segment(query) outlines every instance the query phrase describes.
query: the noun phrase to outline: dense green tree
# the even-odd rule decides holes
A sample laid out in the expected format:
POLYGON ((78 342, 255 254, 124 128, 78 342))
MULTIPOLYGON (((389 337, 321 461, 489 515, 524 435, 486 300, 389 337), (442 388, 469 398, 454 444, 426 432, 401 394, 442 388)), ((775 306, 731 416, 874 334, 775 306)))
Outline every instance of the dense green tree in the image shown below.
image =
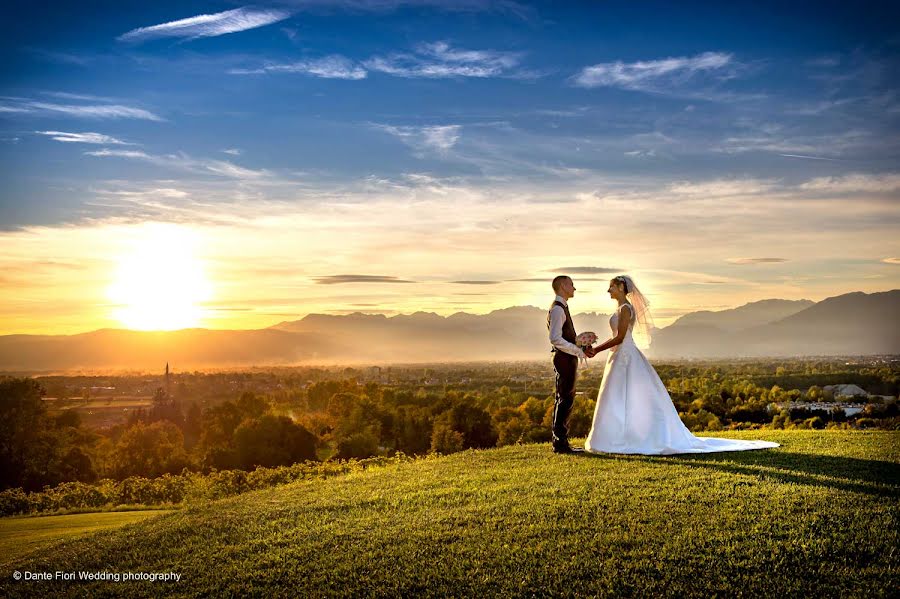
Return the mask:
POLYGON ((287 416, 278 416, 271 414, 265 414, 255 418, 247 418, 234 431, 234 444, 238 467, 244 469, 252 469, 258 466, 272 467, 292 464, 300 461, 316 459, 316 437, 302 426, 296 423, 287 416))
POLYGON ((116 444, 113 458, 116 475, 120 478, 132 476, 156 477, 166 473, 175 473, 190 465, 190 461, 184 448, 181 430, 171 422, 159 421, 148 424, 138 422, 124 432, 116 444))
POLYGON ((451 427, 450 423, 444 420, 435 423, 431 439, 431 451, 443 454, 449 454, 464 450, 464 439, 462 434, 451 427))
POLYGON ((498 436, 492 424, 490 413, 468 401, 464 401, 455 405, 449 410, 443 413, 438 419, 445 423, 453 430, 458 432, 462 435, 464 448, 480 448, 496 446, 498 436))

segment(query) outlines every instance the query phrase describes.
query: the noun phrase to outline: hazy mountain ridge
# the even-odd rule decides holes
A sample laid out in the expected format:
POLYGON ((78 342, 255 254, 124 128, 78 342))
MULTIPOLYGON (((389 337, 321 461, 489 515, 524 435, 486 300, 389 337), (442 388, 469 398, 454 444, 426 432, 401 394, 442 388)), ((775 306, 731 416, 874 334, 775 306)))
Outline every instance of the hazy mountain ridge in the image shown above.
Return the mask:
POLYGON ((791 300, 769 299, 746 304, 737 308, 719 311, 700 311, 687 314, 677 319, 671 326, 688 326, 705 325, 712 326, 725 331, 733 332, 767 324, 788 317, 814 305, 812 300, 791 300))
MULTIPOLYGON (((72 335, 0 335, 0 370, 23 370, 129 368, 154 368, 167 361, 181 369, 211 367, 316 363, 363 362, 370 363, 549 359, 545 308, 518 306, 479 315, 460 312, 446 317, 426 312, 391 317, 359 313, 344 315, 311 314, 296 321, 287 321, 259 330, 223 330, 193 329, 153 332, 107 329, 72 335)), ((670 326, 657 330, 649 354, 652 358, 875 354, 900 353, 900 290, 869 294, 858 292, 825 299, 820 302, 767 300, 717 312, 699 312, 686 315, 670 326), (750 323, 746 328, 733 329, 738 323, 750 323)), ((591 313, 573 314, 577 331, 593 330, 603 339, 610 334, 607 314, 591 313)))
MULTIPOLYGON (((900 290, 868 294, 857 292, 828 298, 787 316, 741 330, 729 331, 707 324, 673 324, 655 334, 651 357, 706 357, 749 356, 883 354, 900 352, 900 290)), ((772 304, 776 311, 785 310, 785 306, 772 304)))

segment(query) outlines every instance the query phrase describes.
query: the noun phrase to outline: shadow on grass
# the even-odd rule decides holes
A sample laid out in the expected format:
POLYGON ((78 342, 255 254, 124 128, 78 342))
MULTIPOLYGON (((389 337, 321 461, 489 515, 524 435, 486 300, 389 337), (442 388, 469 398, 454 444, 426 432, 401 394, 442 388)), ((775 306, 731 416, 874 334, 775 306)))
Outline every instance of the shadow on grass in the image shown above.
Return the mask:
POLYGON ((896 498, 900 493, 900 464, 877 460, 773 451, 768 449, 704 454, 684 454, 669 456, 653 456, 618 454, 597 454, 583 453, 579 455, 591 458, 667 463, 699 468, 707 468, 730 473, 751 475, 796 484, 820 486, 884 497, 896 498))

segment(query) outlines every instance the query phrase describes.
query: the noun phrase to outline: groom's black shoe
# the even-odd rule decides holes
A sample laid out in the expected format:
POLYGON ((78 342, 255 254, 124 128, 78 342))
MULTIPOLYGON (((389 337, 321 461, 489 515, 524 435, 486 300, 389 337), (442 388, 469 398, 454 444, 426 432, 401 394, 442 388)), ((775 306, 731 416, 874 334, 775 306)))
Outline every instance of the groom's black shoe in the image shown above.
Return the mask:
POLYGON ((576 448, 566 444, 564 445, 554 445, 553 448, 554 453, 568 454, 579 453, 585 452, 583 448, 576 448))

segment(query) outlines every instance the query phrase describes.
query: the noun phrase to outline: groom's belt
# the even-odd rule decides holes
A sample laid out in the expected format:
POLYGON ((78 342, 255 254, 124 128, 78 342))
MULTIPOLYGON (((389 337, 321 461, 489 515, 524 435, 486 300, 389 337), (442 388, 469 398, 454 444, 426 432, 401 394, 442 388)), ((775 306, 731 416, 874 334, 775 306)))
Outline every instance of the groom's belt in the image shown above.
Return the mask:
POLYGON ((573 358, 577 358, 577 356, 562 351, 555 347, 551 347, 550 353, 558 353, 562 355, 569 356, 573 358))

